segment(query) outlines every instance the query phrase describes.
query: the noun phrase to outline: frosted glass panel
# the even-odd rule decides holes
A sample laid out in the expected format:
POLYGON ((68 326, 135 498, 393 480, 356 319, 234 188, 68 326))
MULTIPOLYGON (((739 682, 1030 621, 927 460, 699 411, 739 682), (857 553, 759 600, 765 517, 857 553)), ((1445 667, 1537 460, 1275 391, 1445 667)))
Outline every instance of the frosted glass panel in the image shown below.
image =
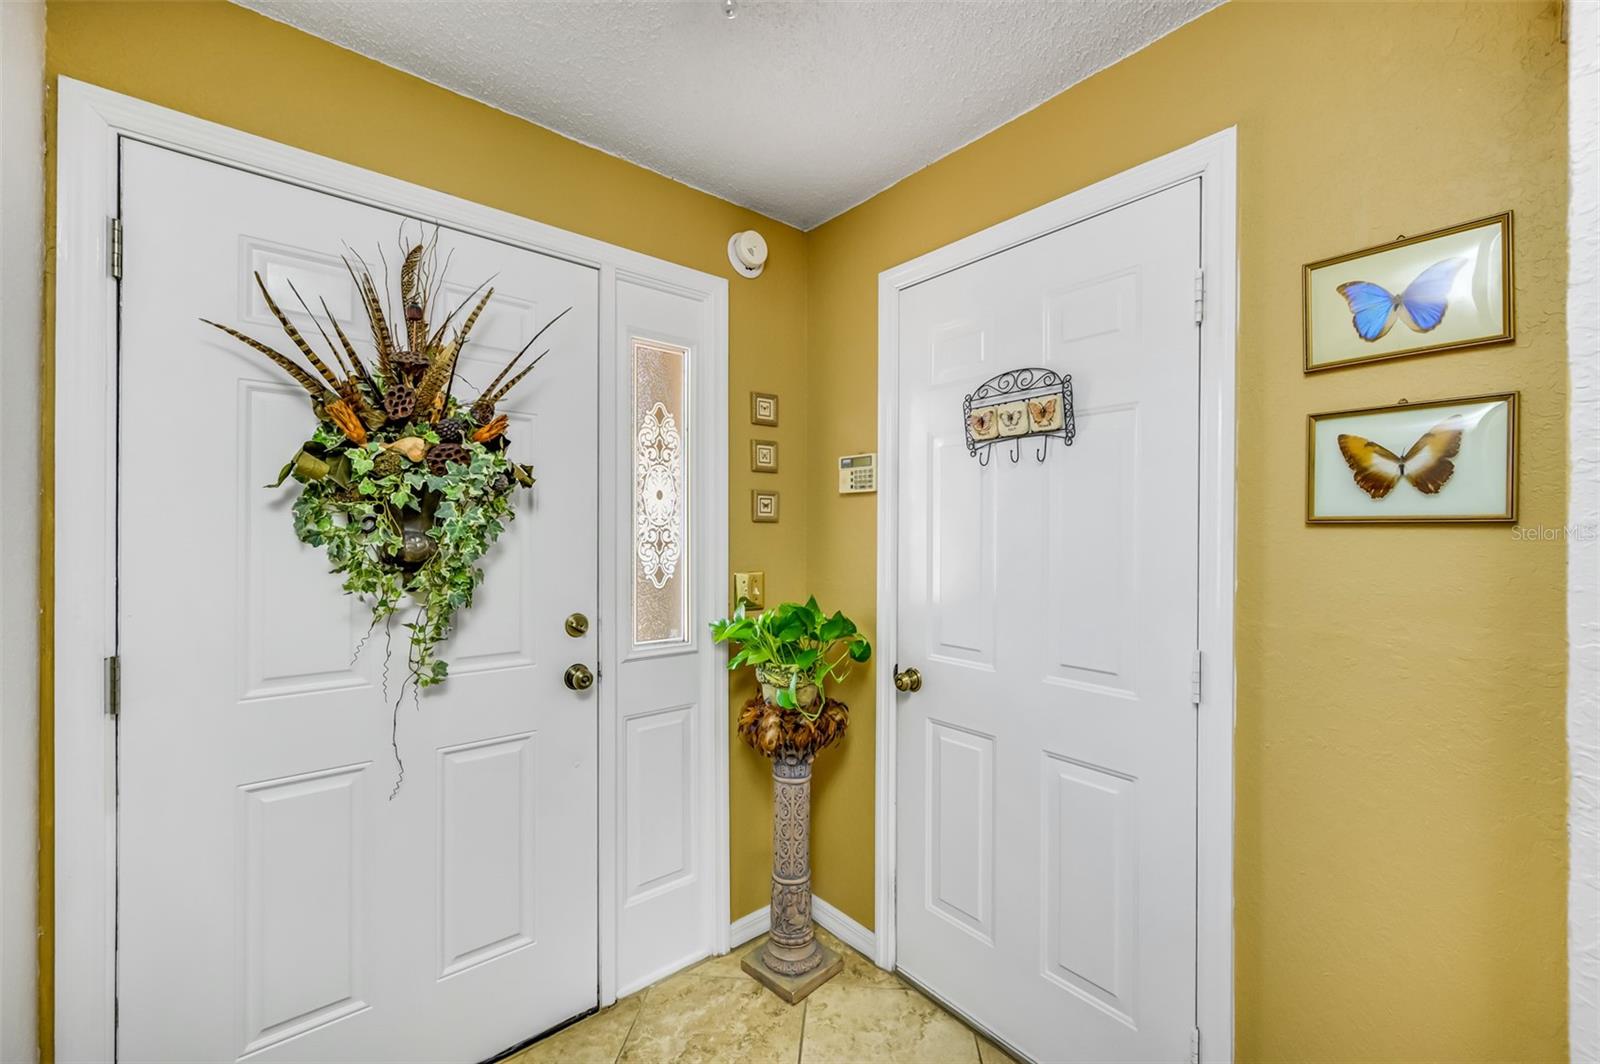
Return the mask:
POLYGON ((634 572, 634 644, 682 643, 686 641, 688 602, 686 577, 688 541, 687 524, 687 414, 684 403, 688 353, 687 349, 635 338, 633 344, 634 442, 634 538, 636 561, 634 572))

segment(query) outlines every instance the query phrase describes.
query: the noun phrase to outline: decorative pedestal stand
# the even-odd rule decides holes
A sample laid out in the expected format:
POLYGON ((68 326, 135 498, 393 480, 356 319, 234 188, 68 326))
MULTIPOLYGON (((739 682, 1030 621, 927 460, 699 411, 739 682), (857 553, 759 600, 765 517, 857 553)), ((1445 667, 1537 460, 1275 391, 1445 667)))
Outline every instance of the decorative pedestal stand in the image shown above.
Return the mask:
POLYGON ((774 807, 771 924, 768 941, 743 957, 741 968, 790 1004, 796 1003, 843 969, 843 958, 816 940, 812 916, 811 878, 809 861, 810 793, 813 754, 784 747, 773 754, 774 807))

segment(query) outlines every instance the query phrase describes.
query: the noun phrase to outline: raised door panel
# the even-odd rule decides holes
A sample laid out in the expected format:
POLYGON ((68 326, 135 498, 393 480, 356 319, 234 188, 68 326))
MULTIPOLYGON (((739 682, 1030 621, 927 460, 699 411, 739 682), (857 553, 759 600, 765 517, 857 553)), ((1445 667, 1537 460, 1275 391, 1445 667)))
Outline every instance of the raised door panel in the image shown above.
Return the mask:
POLYGON ((624 724, 625 864, 625 905, 632 905, 671 888, 694 873, 693 788, 694 717, 693 707, 685 706, 629 717, 624 724))
POLYGON ((238 908, 243 1028, 239 1054, 250 1054, 366 1010, 369 969, 372 840, 367 819, 369 765, 360 764, 250 784, 238 789, 241 900, 238 908))
POLYGON ((241 557, 238 574, 241 605, 237 659, 243 674, 239 680, 239 697, 243 700, 344 690, 369 684, 368 667, 352 654, 370 625, 370 614, 330 576, 324 552, 300 543, 289 529, 296 490, 291 480, 279 491, 265 490, 305 438, 308 410, 305 394, 292 386, 241 378, 236 387, 240 436, 237 481, 230 487, 238 499, 241 557))
POLYGON ((924 878, 927 908, 987 943, 994 942, 994 788, 995 738, 932 720, 927 722, 924 776, 926 783, 926 834, 924 878))
POLYGON ((964 438, 930 438, 926 451, 930 493, 927 521, 928 562, 929 656, 950 662, 992 668, 994 663, 996 616, 996 521, 994 476, 967 453, 964 438))
POLYGON ((1136 267, 1090 278, 1046 294, 1047 334, 1051 360, 1063 363, 1053 367, 1069 372, 1071 359, 1085 357, 1117 359, 1135 353, 1142 333, 1140 307, 1140 272, 1136 267))
MULTIPOLYGON (((542 528, 532 518, 539 503, 537 481, 532 489, 514 494, 505 531, 480 562, 486 578, 474 591, 471 608, 459 611, 449 645, 450 675, 454 676, 537 665, 542 641, 536 620, 539 606, 536 585, 539 553, 552 548, 540 539, 542 528)), ((508 430, 518 456, 548 453, 539 415, 513 409, 501 409, 510 424, 508 430)))
POLYGON ((359 347, 367 336, 364 319, 358 321, 360 303, 350 271, 339 257, 303 247, 294 247, 251 236, 239 237, 241 267, 238 286, 240 319, 250 324, 265 326, 269 334, 279 327, 255 279, 258 275, 280 310, 287 314, 299 329, 318 337, 307 308, 325 323, 330 315, 359 347))
POLYGON ((1132 1027, 1136 1026, 1134 990, 1138 983, 1138 830, 1136 781, 1122 774, 1048 753, 1043 757, 1041 825, 1044 857, 1043 912, 1044 976, 1061 988, 1132 1027))
POLYGON ((439 819, 440 977, 450 977, 536 942, 535 736, 531 732, 442 749, 439 755, 439 819))
POLYGON ((990 363, 986 331, 977 318, 960 318, 948 321, 934 328, 930 340, 930 378, 935 385, 974 380, 985 376, 990 363))
POLYGON ((1047 480, 1048 506, 1045 528, 1047 588, 1035 601, 1043 607, 1050 656, 1041 667, 1049 682, 1128 699, 1137 696, 1139 565, 1141 530, 1138 507, 1140 486, 1139 409, 1137 403, 1085 409, 1078 412, 1079 438, 1059 460, 1070 465, 1070 476, 1053 476, 1047 480))

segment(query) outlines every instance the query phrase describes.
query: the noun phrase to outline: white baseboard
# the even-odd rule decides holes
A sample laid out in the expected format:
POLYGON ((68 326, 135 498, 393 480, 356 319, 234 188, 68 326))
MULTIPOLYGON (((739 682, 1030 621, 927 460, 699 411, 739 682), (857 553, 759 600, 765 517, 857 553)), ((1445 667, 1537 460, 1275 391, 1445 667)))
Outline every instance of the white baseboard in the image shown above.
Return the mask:
POLYGON ((874 933, 823 899, 813 895, 812 910, 815 921, 847 945, 870 960, 876 957, 876 937, 874 933))
MULTIPOLYGON (((812 910, 815 922, 848 945, 871 960, 876 955, 876 939, 875 934, 823 899, 813 895, 812 910)), ((770 908, 763 907, 730 923, 730 949, 738 947, 766 933, 770 927, 770 908)))
POLYGON ((770 907, 764 906, 730 923, 730 950, 735 949, 766 933, 770 927, 770 907))

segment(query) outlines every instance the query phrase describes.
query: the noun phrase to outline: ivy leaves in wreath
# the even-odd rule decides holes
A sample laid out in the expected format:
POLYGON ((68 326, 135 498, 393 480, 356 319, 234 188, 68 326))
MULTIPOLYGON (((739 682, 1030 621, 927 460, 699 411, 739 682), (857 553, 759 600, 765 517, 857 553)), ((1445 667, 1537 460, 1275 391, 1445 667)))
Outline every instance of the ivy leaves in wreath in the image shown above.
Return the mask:
POLYGON ((479 562, 513 517, 512 495, 535 482, 530 469, 507 456, 507 417, 496 409, 549 351, 517 370, 525 355, 566 310, 547 323, 469 403, 454 395, 459 358, 494 289, 481 285, 435 323, 444 278, 432 247, 417 242, 404 251, 399 278, 400 316, 392 317, 385 308, 386 295, 363 260, 345 261, 370 327, 376 360, 369 366, 323 300, 325 325, 290 282, 288 287, 326 344, 327 358, 319 353, 277 304, 258 273, 254 278, 266 304, 304 363, 234 328, 201 318, 276 364, 309 394, 316 427, 270 487, 292 478, 303 487, 293 506, 294 532, 301 542, 324 550, 345 591, 371 603, 373 631, 404 608, 415 608, 409 629, 408 676, 414 689, 444 682, 449 669, 437 650, 451 632, 457 611, 470 607, 484 574, 479 562))

